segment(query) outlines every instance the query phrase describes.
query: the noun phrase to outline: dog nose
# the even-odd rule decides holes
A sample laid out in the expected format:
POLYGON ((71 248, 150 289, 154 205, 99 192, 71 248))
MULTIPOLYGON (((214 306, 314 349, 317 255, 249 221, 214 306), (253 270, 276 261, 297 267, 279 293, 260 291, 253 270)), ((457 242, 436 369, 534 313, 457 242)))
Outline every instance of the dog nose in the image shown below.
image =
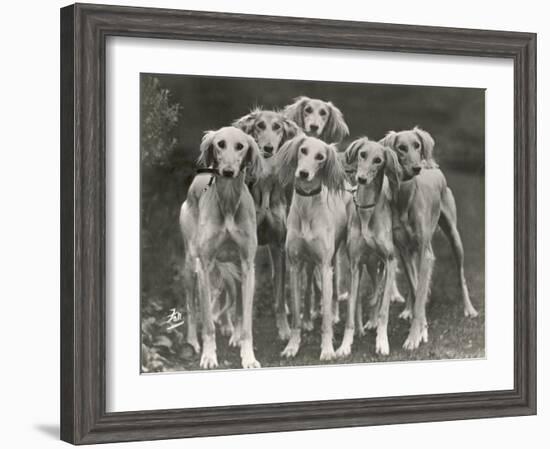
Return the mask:
POLYGON ((316 131, 320 128, 318 127, 320 126, 312 124, 311 126, 310 124, 310 131, 314 132, 318 132, 316 131))
POLYGON ((413 171, 415 175, 419 174, 422 168, 421 166, 415 166, 414 168, 413 166, 413 171))
POLYGON ((235 172, 231 169, 223 169, 222 171, 222 175, 225 177, 233 177, 234 173, 235 172))
POLYGON ((299 173, 300 178, 304 179, 308 178, 308 172, 303 170, 300 170, 299 173))
POLYGON ((357 180, 360 184, 366 184, 367 180, 366 178, 362 177, 358 177, 357 180))
POLYGON ((265 145, 263 148, 265 152, 270 153, 268 154, 272 154, 273 152, 273 148, 274 150, 273 146, 269 145, 265 145))

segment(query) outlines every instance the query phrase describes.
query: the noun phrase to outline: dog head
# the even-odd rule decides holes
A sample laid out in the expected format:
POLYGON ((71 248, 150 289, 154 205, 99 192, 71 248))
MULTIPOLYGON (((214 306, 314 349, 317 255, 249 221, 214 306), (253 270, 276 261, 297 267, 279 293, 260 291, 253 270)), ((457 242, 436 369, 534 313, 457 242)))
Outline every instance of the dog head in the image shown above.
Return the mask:
POLYGON ((280 148, 284 143, 297 135, 299 131, 298 126, 291 120, 285 117, 281 112, 275 111, 264 110, 257 108, 234 122, 233 126, 237 127, 254 138, 258 145, 265 159, 272 157, 280 148))
POLYGON ((376 179, 385 174, 387 176, 392 193, 392 197, 396 197, 397 192, 401 175, 401 169, 395 153, 389 148, 378 142, 370 141, 367 137, 363 137, 352 142, 345 151, 346 159, 346 163, 357 166, 355 178, 358 183, 364 185, 369 185, 376 179))
POLYGON ((200 165, 208 167, 213 167, 219 175, 230 178, 237 178, 244 170, 248 170, 248 175, 254 178, 260 177, 263 171, 263 163, 258 146, 252 137, 235 127, 223 127, 218 130, 205 132, 200 147, 200 155, 198 161, 200 165))
POLYGON ((380 142, 384 145, 390 147, 397 155, 400 165, 402 166, 405 178, 409 179, 419 174, 422 168, 436 168, 437 164, 433 158, 434 140, 429 133, 417 127, 411 130, 399 131, 401 132, 390 131, 380 142))
POLYGON ((339 109, 330 102, 326 102, 322 100, 302 96, 295 99, 294 103, 285 107, 284 112, 285 116, 294 121, 307 135, 318 138, 326 142, 333 143, 339 143, 349 134, 349 130, 342 113, 339 109))
POLYGON ((284 186, 297 181, 304 185, 314 185, 320 183, 324 185, 331 191, 341 190, 344 188, 345 174, 342 167, 337 158, 337 152, 335 147, 324 142, 316 138, 307 136, 302 134, 284 144, 276 157, 276 163, 279 168, 279 180, 284 186))

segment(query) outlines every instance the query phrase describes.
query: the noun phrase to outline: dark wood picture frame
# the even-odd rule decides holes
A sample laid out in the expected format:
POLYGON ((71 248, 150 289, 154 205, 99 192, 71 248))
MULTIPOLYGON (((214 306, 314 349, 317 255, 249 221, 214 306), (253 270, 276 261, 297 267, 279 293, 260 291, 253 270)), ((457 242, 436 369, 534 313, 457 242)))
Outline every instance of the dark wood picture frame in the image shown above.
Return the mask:
POLYGON ((76 4, 61 10, 61 439, 76 444, 81 444, 357 426, 525 415, 536 414, 536 34, 526 33, 446 28, 158 9, 76 4), (105 337, 105 271, 106 165, 105 129, 105 50, 107 36, 118 36, 400 52, 506 58, 512 58, 514 65, 514 384, 513 390, 363 399, 321 401, 110 413, 106 412, 105 337))

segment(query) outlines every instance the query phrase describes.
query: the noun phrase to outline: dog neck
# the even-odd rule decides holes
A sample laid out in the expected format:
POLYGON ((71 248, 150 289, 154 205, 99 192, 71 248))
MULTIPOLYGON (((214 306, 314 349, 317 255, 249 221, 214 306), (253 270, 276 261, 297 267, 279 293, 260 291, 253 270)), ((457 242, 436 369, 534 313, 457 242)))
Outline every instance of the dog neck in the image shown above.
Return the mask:
POLYGON ((364 184, 358 183, 356 186, 356 191, 354 197, 355 206, 362 224, 368 224, 375 210, 381 196, 382 189, 384 178, 383 171, 380 171, 372 182, 368 184, 364 184))
POLYGON ((241 194, 245 184, 244 182, 245 178, 244 172, 241 172, 237 177, 229 178, 221 176, 217 176, 214 185, 214 187, 217 198, 218 205, 224 216, 229 215, 234 215, 237 210, 240 203, 241 194))

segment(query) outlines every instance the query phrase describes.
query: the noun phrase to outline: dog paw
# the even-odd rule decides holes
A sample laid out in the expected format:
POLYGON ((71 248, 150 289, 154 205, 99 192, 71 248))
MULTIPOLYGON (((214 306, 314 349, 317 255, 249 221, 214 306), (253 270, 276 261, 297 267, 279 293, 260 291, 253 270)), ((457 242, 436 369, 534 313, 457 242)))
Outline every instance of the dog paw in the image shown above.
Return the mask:
POLYGON ((399 318, 405 320, 410 320, 413 318, 413 314, 411 309, 407 308, 406 308, 399 314, 399 318))
POLYGON ((227 337, 232 336, 234 332, 234 329, 232 325, 228 324, 224 324, 220 326, 220 332, 222 336, 227 337))
POLYGON ((336 314, 333 314, 332 320, 333 324, 339 324, 340 322, 340 318, 339 313, 334 313, 336 314))
POLYGON ((312 320, 308 319, 309 320, 303 320, 302 323, 302 329, 306 331, 311 331, 314 329, 314 325, 312 320))
POLYGON ((283 341, 289 341, 291 334, 291 330, 285 313, 283 316, 279 315, 277 316, 276 323, 278 331, 278 338, 283 341))
POLYGON ((473 306, 470 305, 470 307, 465 307, 464 312, 464 316, 470 318, 474 318, 478 316, 478 313, 473 306))
POLYGON ((376 329, 377 327, 377 320, 373 319, 369 319, 365 325, 364 325, 363 329, 367 329, 369 330, 376 329))
POLYGON ((243 358, 242 363, 242 367, 245 369, 250 369, 261 368, 261 364, 254 358, 249 359, 245 360, 243 358))
POLYGON ((240 332, 238 332, 235 330, 234 330, 229 340, 229 345, 232 347, 239 347, 241 342, 241 337, 240 332))
POLYGON ((389 355, 390 350, 389 347, 389 343, 388 338, 386 334, 379 334, 381 335, 377 335, 376 342, 376 354, 383 355, 389 355))
POLYGON ((338 297, 338 301, 346 301, 348 300, 350 295, 348 291, 343 292, 339 293, 338 297))
POLYGON ((324 348, 321 349, 320 360, 323 361, 330 361, 335 359, 336 358, 336 354, 332 346, 324 348))
POLYGON ((281 356, 288 358, 292 358, 295 357, 299 349, 299 344, 289 341, 289 342, 285 348, 281 353, 281 356))
POLYGON ((218 367, 217 357, 215 353, 209 353, 203 352, 200 362, 200 367, 203 369, 213 369, 218 367))
POLYGON ((335 355, 338 358, 343 358, 349 356, 351 353, 351 345, 345 345, 343 344, 336 350, 335 355))
POLYGON ((360 325, 362 326, 357 326, 355 329, 355 335, 359 337, 364 337, 366 334, 364 327, 364 325, 360 325))
POLYGON ((415 320, 413 320, 409 334, 404 344, 403 343, 403 348, 407 350, 413 350, 417 349, 422 342, 428 342, 428 329, 426 323, 421 323, 415 320))
POLYGON ((188 344, 194 349, 195 353, 195 354, 199 354, 201 350, 201 348, 199 342, 196 340, 187 340, 187 344, 188 344))

